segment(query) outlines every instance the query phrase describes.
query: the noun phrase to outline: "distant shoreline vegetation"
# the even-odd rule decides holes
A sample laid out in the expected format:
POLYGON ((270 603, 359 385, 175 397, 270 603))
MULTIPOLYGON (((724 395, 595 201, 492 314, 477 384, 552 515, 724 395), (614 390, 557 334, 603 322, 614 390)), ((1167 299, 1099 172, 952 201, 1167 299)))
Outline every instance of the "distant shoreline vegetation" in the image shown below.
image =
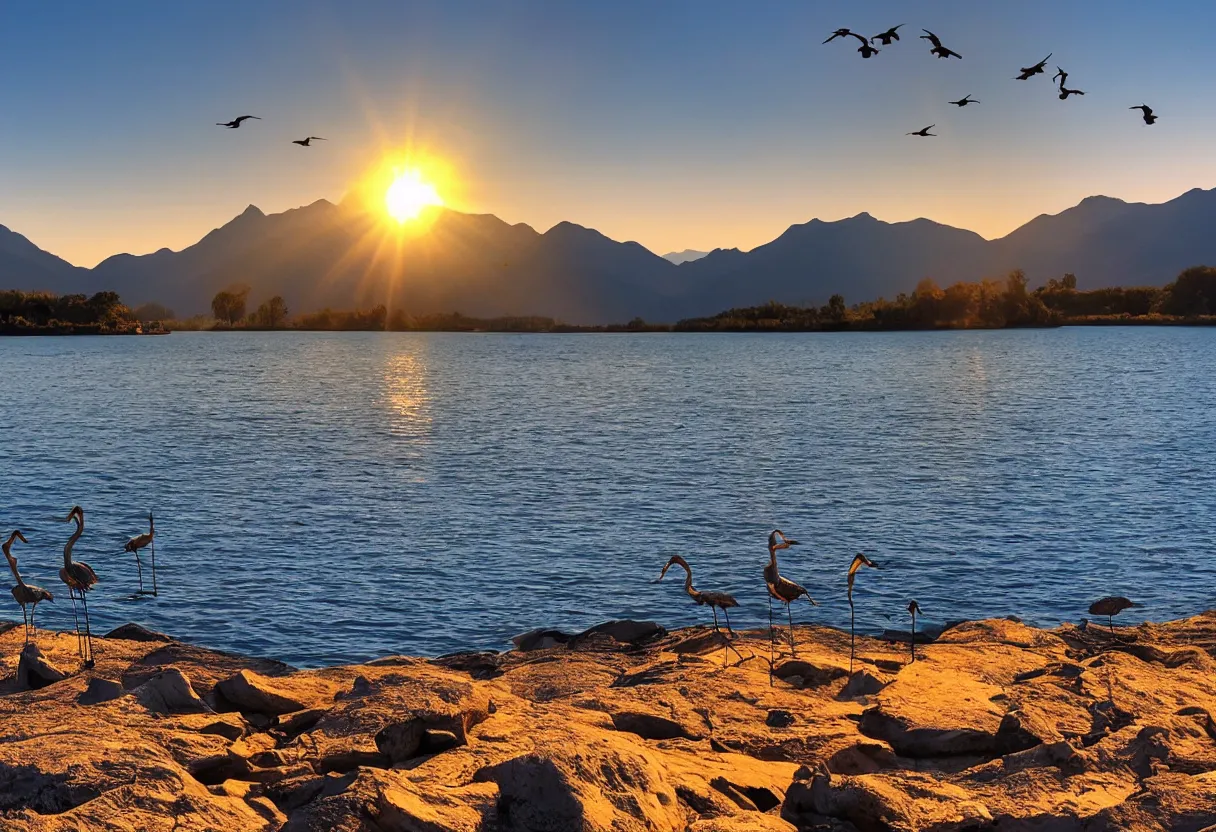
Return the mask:
POLYGON ((623 324, 589 326, 571 325, 543 316, 468 317, 457 312, 415 316, 381 306, 366 310, 323 310, 291 316, 285 301, 277 295, 247 312, 248 287, 230 287, 214 296, 211 315, 176 320, 173 311, 153 302, 130 311, 114 292, 58 296, 44 292, 0 291, 0 335, 159 334, 173 330, 240 331, 274 330, 565 333, 627 332, 781 332, 993 329, 1074 325, 1216 325, 1216 267, 1198 266, 1186 269, 1168 286, 1077 290, 1075 276, 1067 274, 1031 291, 1022 271, 1011 272, 1005 279, 956 283, 943 289, 930 279, 922 280, 913 292, 848 306, 842 296, 834 295, 824 306, 798 306, 772 302, 752 307, 731 309, 712 316, 680 320, 674 324, 650 323, 638 318, 623 324))

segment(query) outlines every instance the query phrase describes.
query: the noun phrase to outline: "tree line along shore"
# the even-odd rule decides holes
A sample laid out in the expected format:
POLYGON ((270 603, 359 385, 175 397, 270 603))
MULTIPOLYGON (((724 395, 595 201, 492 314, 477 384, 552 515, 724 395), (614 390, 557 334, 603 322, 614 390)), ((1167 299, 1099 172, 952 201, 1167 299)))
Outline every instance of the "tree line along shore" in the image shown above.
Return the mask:
POLYGON ((380 305, 369 309, 320 311, 292 314, 282 296, 273 296, 250 310, 250 287, 237 285, 218 292, 212 300, 211 314, 178 319, 172 310, 154 302, 129 309, 113 291, 58 296, 47 292, 0 291, 0 335, 129 334, 159 334, 173 330, 239 331, 244 330, 507 332, 552 333, 605 332, 753 332, 879 331, 1048 327, 1068 325, 1216 325, 1216 267, 1196 266, 1185 270, 1164 287, 1118 287, 1078 290, 1075 276, 1067 274, 1032 290, 1023 272, 1014 271, 1001 280, 961 282, 942 288, 931 279, 923 279, 911 293, 848 305, 839 293, 822 306, 769 303, 745 308, 733 308, 708 317, 682 319, 674 324, 652 323, 637 317, 627 323, 591 326, 570 324, 545 316, 469 317, 458 312, 417 315, 380 305))

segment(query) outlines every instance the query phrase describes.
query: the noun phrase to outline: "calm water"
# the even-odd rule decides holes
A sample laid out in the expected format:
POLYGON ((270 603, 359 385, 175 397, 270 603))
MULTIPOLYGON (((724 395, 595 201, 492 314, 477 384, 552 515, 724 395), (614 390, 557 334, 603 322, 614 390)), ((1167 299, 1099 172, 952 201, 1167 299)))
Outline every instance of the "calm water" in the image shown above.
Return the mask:
MULTIPOLYGON (((102 576, 90 604, 98 633, 130 619, 193 641, 313 666, 394 652, 433 654, 471 647, 503 648, 510 636, 539 625, 578 629, 612 617, 653 617, 670 626, 705 620, 673 577, 650 583, 673 552, 690 558, 700 587, 734 592, 742 604, 735 623, 758 626, 768 614, 761 574, 767 533, 775 525, 808 544, 782 559, 783 572, 807 585, 823 607, 797 607, 799 619, 847 626, 844 569, 857 549, 890 567, 858 578, 858 622, 869 631, 905 624, 907 599, 917 597, 930 621, 1013 613, 1043 625, 1076 618, 1100 594, 1123 593, 1147 603, 1144 616, 1159 620, 1216 606, 1216 329, 1095 329, 888 334, 563 336, 404 334, 177 334, 164 338, 0 338, 0 528, 22 527, 32 544, 17 547, 25 577, 56 591, 67 525, 52 521, 79 501, 89 522, 75 553, 102 576), (132 601, 136 566, 120 545, 142 529, 149 507, 157 513, 160 598, 132 601)), ((47 627, 72 627, 67 591, 39 614, 47 627)))

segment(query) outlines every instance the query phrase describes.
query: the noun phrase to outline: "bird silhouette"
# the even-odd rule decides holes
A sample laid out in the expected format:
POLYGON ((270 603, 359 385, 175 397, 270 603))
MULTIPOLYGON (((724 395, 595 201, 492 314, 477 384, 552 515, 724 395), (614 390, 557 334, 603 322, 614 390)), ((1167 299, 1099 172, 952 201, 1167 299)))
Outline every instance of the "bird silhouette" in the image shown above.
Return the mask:
POLYGON ((858 553, 854 558, 849 568, 847 578, 847 593, 850 610, 850 627, 851 631, 850 654, 850 675, 853 671, 855 648, 855 623, 854 606, 852 595, 856 573, 864 565, 875 569, 879 568, 878 564, 869 559, 863 553, 858 553))
POLYGON ((154 537, 155 539, 154 519, 151 511, 148 516, 149 524, 149 532, 130 538, 125 545, 123 551, 135 554, 139 579, 139 593, 143 594, 145 592, 142 580, 142 566, 138 550, 151 546, 152 566, 153 595, 157 596, 157 591, 154 537))
POLYGON ((54 597, 52 593, 38 586, 25 583, 18 569, 17 559, 11 553, 11 548, 15 540, 19 540, 23 543, 29 543, 20 530, 14 530, 6 542, 0 546, 16 581, 16 585, 12 587, 11 593, 22 608, 25 625, 25 634, 27 644, 33 634, 36 638, 36 627, 34 617, 38 603, 42 601, 53 601, 54 597), (31 606, 27 617, 27 605, 31 606))
POLYGON ((1059 88, 1058 96, 1060 100, 1067 100, 1070 95, 1079 95, 1084 96, 1086 92, 1079 90, 1065 88, 1062 84, 1059 88))
POLYGON ((1049 55, 1041 61, 1030 67, 1021 67, 1020 74, 1015 80, 1027 80, 1031 77, 1037 74, 1045 74, 1045 65, 1052 55, 1050 52, 1049 55))
POLYGON ((292 140, 292 143, 305 147, 309 147, 311 141, 316 140, 323 140, 321 141, 327 140, 321 137, 310 136, 302 140, 292 140))
POLYGON ((862 55, 863 59, 869 59, 874 55, 879 53, 880 50, 875 47, 865 38, 854 33, 850 33, 852 36, 857 37, 861 42, 861 46, 856 50, 862 55))
POLYGON ((1148 125, 1154 124, 1158 117, 1153 112, 1151 108, 1144 104, 1131 107, 1128 109, 1138 109, 1142 111, 1144 122, 1148 125))
POLYGON ((775 630, 772 611, 772 600, 776 599, 786 605, 789 618, 791 651, 796 655, 796 649, 792 618, 791 603, 804 595, 813 606, 819 606, 804 587, 787 579, 780 575, 777 562, 776 551, 800 544, 795 540, 788 540, 780 530, 775 530, 769 535, 768 544, 771 560, 765 567, 763 573, 769 596, 770 630, 770 670, 774 657, 775 630))
POLYGON ((224 126, 231 129, 235 129, 240 127, 243 121, 250 119, 255 119, 260 120, 260 117, 249 115, 242 115, 230 122, 220 123, 216 123, 217 126, 224 126))
POLYGON ((929 137, 939 135, 927 132, 936 125, 932 124, 918 131, 910 132, 906 134, 910 136, 929 137))
POLYGON ((911 616, 911 661, 916 662, 915 646, 916 638, 916 617, 921 611, 916 600, 911 600, 907 608, 911 616))
POLYGON ((728 609, 732 607, 737 607, 738 603, 734 597, 726 593, 713 591, 701 591, 694 588, 692 581, 692 568, 683 557, 677 555, 672 557, 664 566, 658 579, 660 582, 671 566, 678 565, 686 571, 686 579, 684 585, 685 591, 694 602, 702 606, 707 605, 711 607, 714 621, 714 629, 723 639, 727 649, 724 653, 724 664, 727 658, 729 649, 734 649, 739 658, 744 659, 741 653, 730 644, 729 639, 721 633, 716 613, 717 609, 722 609, 726 620, 728 632, 733 638, 734 634, 730 624, 728 609))
POLYGON ((1094 602, 1088 609, 1090 615, 1103 615, 1108 617, 1108 624, 1112 637, 1114 636, 1113 621, 1113 616, 1126 609, 1142 607, 1144 605, 1130 601, 1127 597, 1116 596, 1108 596, 1094 602))
POLYGON ((927 33, 919 38, 928 40, 932 43, 931 54, 935 55, 939 58, 945 58, 954 57, 962 59, 962 55, 945 47, 940 39, 933 33, 926 29, 921 30, 927 33))
POLYGON ((960 100, 950 101, 947 103, 955 105, 961 108, 973 103, 982 103, 981 101, 971 98, 969 93, 960 100))
POLYGON ((871 38, 871 41, 879 41, 885 46, 890 46, 892 42, 900 40, 897 30, 905 24, 899 24, 871 38))
POLYGON ((855 34, 850 29, 846 28, 837 28, 832 35, 823 42, 823 44, 829 43, 837 38, 850 36, 855 34))
POLYGON ((73 561, 71 554, 73 547, 84 531, 84 512, 80 506, 75 506, 63 522, 76 521, 77 527, 64 546, 64 566, 59 573, 61 580, 68 585, 72 601, 78 639, 78 649, 87 669, 94 666, 91 639, 91 631, 87 603, 87 593, 98 581, 97 575, 89 565, 81 561, 73 561), (83 605, 85 624, 85 631, 82 638, 75 602, 76 593, 79 593, 83 605))

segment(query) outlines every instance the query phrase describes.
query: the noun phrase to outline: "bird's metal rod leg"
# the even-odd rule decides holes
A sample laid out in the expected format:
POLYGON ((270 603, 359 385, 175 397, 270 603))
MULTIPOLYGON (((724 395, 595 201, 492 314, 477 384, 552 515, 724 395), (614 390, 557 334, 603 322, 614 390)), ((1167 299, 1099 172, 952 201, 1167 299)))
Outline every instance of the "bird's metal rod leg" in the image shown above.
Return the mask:
MULTIPOLYGON (((730 638, 723 635, 725 645, 728 650, 733 650, 739 658, 741 662, 746 660, 741 653, 731 642, 730 638)), ((723 612, 726 619, 728 632, 730 632, 732 636, 734 635, 729 622, 729 615, 725 608, 723 612)), ((719 632, 721 634, 720 629, 719 632)))
POLYGON ((154 538, 150 545, 151 553, 152 578, 153 584, 153 594, 155 598, 158 593, 156 573, 155 544, 154 538))
POLYGON ((1108 623, 1112 638, 1113 640, 1115 637, 1113 626, 1113 616, 1108 615, 1108 623))
POLYGON ((914 663, 916 659, 915 648, 916 627, 915 622, 915 615, 913 612, 912 619, 911 642, 911 661, 914 663))
POLYGON ((792 604, 787 603, 787 612, 789 616, 790 636, 790 641, 792 654, 796 656, 796 649, 794 629, 792 618, 792 604))
POLYGON ((81 596, 84 612, 86 640, 87 648, 87 657, 85 660, 85 667, 92 667, 94 662, 93 657, 93 647, 91 641, 91 633, 89 615, 87 607, 87 599, 85 591, 81 589, 81 596))
POLYGON ((724 608, 723 610, 726 622, 728 634, 732 637, 736 636, 734 635, 729 619, 729 615, 728 611, 724 608))
POLYGON ((718 636, 722 639, 724 645, 723 668, 727 667, 729 656, 729 642, 721 631, 716 613, 716 607, 711 606, 711 612, 713 616, 714 625, 714 629, 718 636))
POLYGON ((852 674, 854 667, 855 643, 855 609, 850 601, 850 629, 851 633, 850 648, 850 674, 852 674))
POLYGON ((69 586, 69 594, 72 603, 75 626, 75 629, 78 641, 78 652, 83 659, 83 647, 80 638, 80 627, 79 620, 75 598, 75 589, 69 586))
POLYGON ((139 586, 139 593, 142 594, 144 590, 142 579, 142 566, 140 557, 137 549, 135 553, 137 564, 137 570, 139 586))
POLYGON ((26 605, 22 604, 24 630, 25 636, 25 641, 28 645, 30 638, 30 631, 26 605))
POLYGON ((769 667, 770 685, 773 686, 773 669, 775 662, 775 627, 773 618, 772 601, 772 597, 770 594, 769 599, 770 636, 770 663, 769 667))

